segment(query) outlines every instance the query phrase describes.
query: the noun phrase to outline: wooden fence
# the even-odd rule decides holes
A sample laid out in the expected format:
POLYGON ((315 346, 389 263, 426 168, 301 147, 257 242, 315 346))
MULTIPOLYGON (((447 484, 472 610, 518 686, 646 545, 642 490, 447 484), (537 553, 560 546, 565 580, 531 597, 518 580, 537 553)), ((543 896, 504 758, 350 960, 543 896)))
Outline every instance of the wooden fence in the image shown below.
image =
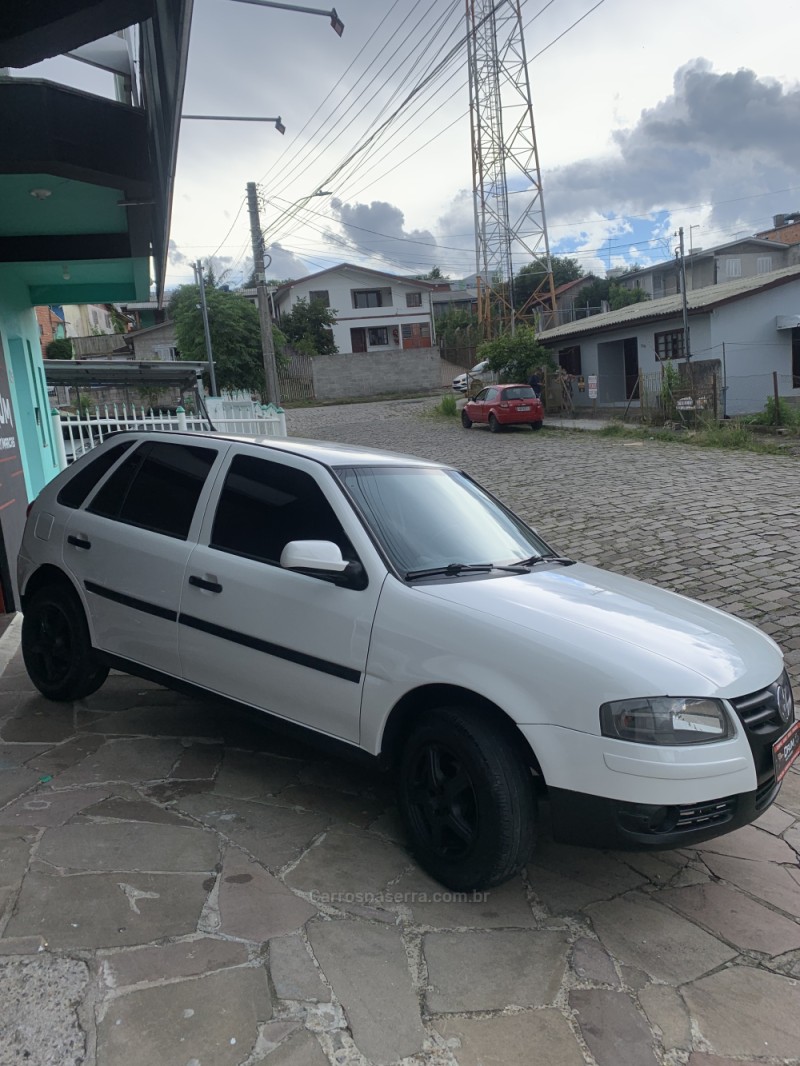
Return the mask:
POLYGON ((284 355, 289 364, 278 367, 278 380, 281 402, 312 400, 315 398, 313 380, 312 357, 307 354, 286 348, 284 355))

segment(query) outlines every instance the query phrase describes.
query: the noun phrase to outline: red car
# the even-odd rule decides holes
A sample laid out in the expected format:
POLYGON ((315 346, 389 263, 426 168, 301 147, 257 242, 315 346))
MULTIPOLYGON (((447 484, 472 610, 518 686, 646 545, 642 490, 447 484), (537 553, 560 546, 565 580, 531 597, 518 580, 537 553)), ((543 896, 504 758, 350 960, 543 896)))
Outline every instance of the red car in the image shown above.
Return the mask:
POLYGON ((541 400, 537 398, 531 386, 520 384, 491 385, 484 389, 472 400, 467 402, 461 413, 462 425, 469 430, 474 424, 487 424, 492 432, 498 432, 507 425, 530 425, 534 431, 541 429, 544 417, 544 410, 541 400))

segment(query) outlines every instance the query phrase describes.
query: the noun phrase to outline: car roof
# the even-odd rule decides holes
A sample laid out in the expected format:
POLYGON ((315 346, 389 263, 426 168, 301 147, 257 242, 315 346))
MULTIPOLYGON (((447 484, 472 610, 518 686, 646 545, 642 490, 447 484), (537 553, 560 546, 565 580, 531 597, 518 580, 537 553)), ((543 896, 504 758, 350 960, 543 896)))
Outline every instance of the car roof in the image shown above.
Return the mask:
POLYGON ((413 456, 380 449, 302 438, 255 437, 215 432, 167 430, 150 431, 132 430, 113 434, 109 439, 118 442, 122 436, 145 440, 175 440, 179 438, 186 443, 199 443, 205 439, 225 440, 263 447, 265 451, 275 451, 305 457, 329 466, 404 466, 442 468, 447 465, 426 460, 413 456))

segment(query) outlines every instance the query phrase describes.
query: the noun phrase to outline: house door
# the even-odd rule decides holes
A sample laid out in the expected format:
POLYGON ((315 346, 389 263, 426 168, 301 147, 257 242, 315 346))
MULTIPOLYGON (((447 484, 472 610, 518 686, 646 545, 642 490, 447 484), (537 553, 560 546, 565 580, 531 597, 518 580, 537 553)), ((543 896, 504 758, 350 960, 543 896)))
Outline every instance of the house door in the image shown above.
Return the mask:
POLYGON ((351 328, 351 351, 354 353, 364 353, 367 351, 366 336, 366 330, 363 328, 351 328))
POLYGON ((403 324, 402 329, 403 349, 408 349, 429 348, 431 345, 431 338, 430 323, 417 323, 403 324))
POLYGON ((623 348, 626 400, 639 399, 639 375, 638 352, 638 342, 636 337, 623 339, 623 348))

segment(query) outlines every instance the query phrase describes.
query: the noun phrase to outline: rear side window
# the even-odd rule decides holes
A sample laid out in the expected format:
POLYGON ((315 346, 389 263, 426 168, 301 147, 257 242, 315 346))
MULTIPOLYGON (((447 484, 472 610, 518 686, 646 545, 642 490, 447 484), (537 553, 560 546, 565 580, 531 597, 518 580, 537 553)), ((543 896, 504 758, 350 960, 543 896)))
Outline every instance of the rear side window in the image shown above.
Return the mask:
POLYGON ((221 493, 212 531, 210 547, 278 565, 284 546, 292 540, 331 540, 339 546, 345 559, 355 559, 355 552, 338 519, 316 481, 307 473, 272 461, 239 454, 233 459, 221 493))
POLYGON ((115 445, 107 450, 102 451, 71 477, 59 492, 57 498, 57 503, 70 508, 79 508, 96 485, 127 449, 133 445, 134 441, 130 440, 115 445))
POLYGON ((186 539, 202 488, 217 455, 216 450, 188 445, 159 442, 146 442, 123 462, 96 495, 88 509, 92 513, 181 539, 186 539))

